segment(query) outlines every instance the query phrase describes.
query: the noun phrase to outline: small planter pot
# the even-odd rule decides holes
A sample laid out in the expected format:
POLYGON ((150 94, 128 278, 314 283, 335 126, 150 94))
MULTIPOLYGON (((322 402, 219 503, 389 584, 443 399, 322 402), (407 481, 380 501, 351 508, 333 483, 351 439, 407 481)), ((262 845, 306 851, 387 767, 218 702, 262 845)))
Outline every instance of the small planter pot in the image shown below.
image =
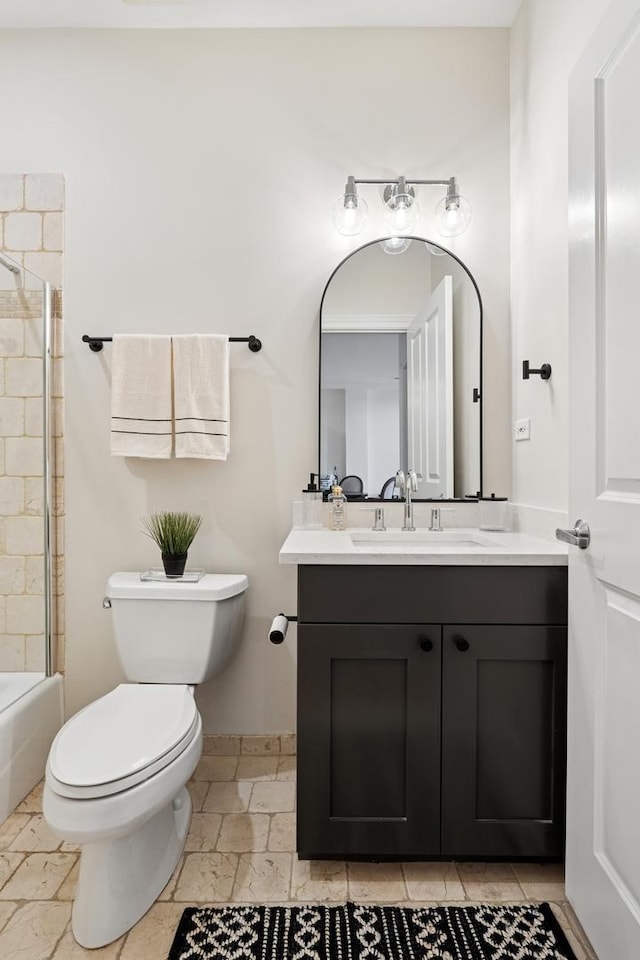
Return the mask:
POLYGON ((168 578, 180 578, 184 573, 187 557, 187 553, 181 554, 168 554, 162 553, 162 559, 165 573, 168 578))

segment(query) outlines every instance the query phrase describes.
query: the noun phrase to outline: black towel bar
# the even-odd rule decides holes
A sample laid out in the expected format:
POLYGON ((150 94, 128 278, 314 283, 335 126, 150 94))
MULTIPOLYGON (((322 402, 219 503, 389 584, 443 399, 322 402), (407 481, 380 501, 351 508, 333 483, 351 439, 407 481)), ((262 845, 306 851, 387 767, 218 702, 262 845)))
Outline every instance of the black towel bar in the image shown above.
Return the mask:
MULTIPOLYGON (((86 334, 82 336, 82 342, 87 343, 91 351, 96 352, 100 352, 103 348, 104 342, 112 342, 113 337, 107 336, 91 336, 86 334)), ((249 348, 253 352, 259 352, 262 348, 262 341, 253 335, 246 337, 229 337, 229 342, 240 342, 247 343, 249 348)))

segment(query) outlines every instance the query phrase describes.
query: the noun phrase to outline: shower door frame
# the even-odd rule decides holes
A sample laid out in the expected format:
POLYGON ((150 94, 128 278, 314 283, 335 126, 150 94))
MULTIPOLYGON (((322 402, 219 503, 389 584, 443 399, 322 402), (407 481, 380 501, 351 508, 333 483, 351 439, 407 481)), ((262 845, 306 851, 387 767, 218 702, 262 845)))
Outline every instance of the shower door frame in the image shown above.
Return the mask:
POLYGON ((54 647, 53 618, 53 564, 52 555, 53 533, 53 487, 51 423, 53 374, 52 369, 53 339, 53 288, 51 284, 13 260, 0 251, 0 264, 17 276, 28 273, 42 284, 42 333, 43 439, 43 523, 44 527, 43 548, 43 581, 45 660, 45 677, 52 677, 55 672, 56 651, 54 647))
POLYGON ((44 592, 45 660, 45 677, 51 677, 55 672, 55 660, 53 624, 53 560, 52 555, 53 533, 53 490, 51 422, 53 373, 52 366, 53 289, 49 282, 43 280, 43 307, 42 311, 43 335, 43 512, 44 535, 43 558, 44 592))

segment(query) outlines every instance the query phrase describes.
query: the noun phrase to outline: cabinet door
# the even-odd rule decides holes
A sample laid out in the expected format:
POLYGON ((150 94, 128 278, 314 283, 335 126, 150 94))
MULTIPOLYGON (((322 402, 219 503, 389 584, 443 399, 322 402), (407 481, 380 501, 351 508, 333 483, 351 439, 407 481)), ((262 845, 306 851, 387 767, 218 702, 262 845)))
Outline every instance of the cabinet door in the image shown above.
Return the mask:
POLYGON ((566 627, 521 626, 449 626, 443 629, 442 853, 449 856, 498 857, 561 857, 564 845, 566 733, 566 627))
POLYGON ((297 851, 302 858, 340 857, 381 858, 439 854, 440 841, 440 740, 441 626, 301 624, 298 631, 298 774, 297 851))

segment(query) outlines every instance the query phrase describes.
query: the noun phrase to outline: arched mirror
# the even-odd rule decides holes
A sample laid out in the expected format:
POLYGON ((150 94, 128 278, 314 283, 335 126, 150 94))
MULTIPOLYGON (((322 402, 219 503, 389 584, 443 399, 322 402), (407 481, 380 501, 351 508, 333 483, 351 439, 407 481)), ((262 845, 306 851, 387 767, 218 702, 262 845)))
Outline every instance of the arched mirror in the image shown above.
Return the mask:
POLYGON ((335 474, 338 481, 350 476, 344 487, 350 499, 392 498, 395 486, 389 482, 399 468, 415 470, 418 478, 417 499, 460 499, 482 495, 482 304, 477 284, 464 263, 439 245, 418 237, 394 237, 368 243, 345 258, 331 275, 323 294, 320 311, 320 407, 319 474, 325 490, 335 474))

